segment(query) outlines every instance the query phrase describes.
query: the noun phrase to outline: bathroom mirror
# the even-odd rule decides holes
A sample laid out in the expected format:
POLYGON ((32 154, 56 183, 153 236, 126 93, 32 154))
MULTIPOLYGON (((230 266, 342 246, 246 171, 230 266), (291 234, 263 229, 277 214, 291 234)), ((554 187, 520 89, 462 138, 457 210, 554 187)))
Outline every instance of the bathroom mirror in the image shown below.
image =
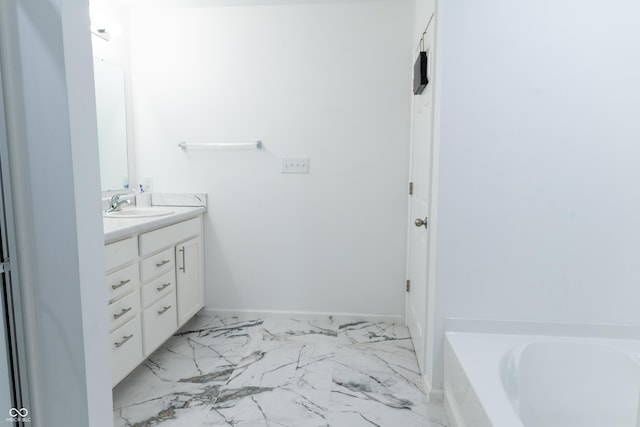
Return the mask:
POLYGON ((114 191, 127 189, 129 184, 128 175, 127 146, 125 100, 124 72, 121 68, 100 59, 94 58, 94 66, 95 88, 100 162, 101 184, 102 191, 114 191))

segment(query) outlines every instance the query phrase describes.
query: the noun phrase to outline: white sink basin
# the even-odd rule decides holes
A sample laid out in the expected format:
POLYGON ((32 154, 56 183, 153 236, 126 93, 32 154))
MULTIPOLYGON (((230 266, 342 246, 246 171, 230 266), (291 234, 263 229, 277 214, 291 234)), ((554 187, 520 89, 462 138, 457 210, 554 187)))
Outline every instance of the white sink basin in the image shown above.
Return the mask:
POLYGON ((130 208, 125 208, 121 210, 117 211, 109 212, 103 212, 103 217, 114 218, 137 218, 146 217, 161 216, 168 215, 174 213, 174 211, 169 209, 157 207, 134 207, 130 208))

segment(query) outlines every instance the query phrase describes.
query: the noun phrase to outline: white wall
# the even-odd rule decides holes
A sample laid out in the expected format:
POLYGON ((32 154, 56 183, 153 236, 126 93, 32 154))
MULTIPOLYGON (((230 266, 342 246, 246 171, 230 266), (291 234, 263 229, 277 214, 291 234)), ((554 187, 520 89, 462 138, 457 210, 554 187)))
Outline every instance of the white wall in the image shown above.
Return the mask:
POLYGON ((210 202, 205 227, 207 306, 211 308, 364 313, 395 315, 403 314, 411 77, 412 1, 373 1, 274 6, 136 10, 131 17, 138 176, 153 176, 155 192, 208 192, 210 202), (179 141, 208 142, 227 139, 263 139, 264 151, 179 151, 179 141), (281 175, 281 157, 310 157, 310 175, 281 175))
POLYGON ((11 258, 12 278, 17 280, 22 294, 29 378, 21 378, 31 393, 29 415, 34 426, 112 426, 107 312, 104 282, 104 250, 100 210, 97 138, 88 17, 88 2, 84 0, 2 1, 0 12, 2 82, 5 96, 17 251, 11 258))
MULTIPOLYGON (((91 38, 86 19, 89 6, 87 0, 62 0, 62 14, 65 78, 69 119, 71 159, 72 169, 73 202, 75 225, 75 230, 62 230, 77 243, 77 251, 71 254, 77 256, 84 351, 84 359, 77 363, 84 368, 86 378, 87 424, 93 427, 110 426, 113 415, 112 395, 110 387, 111 375, 111 363, 110 342, 104 339, 109 329, 108 314, 105 302, 108 298, 104 283, 105 259, 101 209, 98 143, 94 88, 93 65, 91 58, 91 38)), ((50 212, 41 208, 42 220, 50 224, 50 212)), ((55 200, 59 193, 56 189, 47 188, 55 200)), ((54 175, 66 170, 66 165, 62 163, 54 175)), ((54 250, 59 241, 57 235, 52 242, 54 250)), ((57 358, 47 348, 45 356, 57 358)), ((73 399, 78 390, 74 390, 66 399, 73 399)), ((46 198, 43 204, 47 205, 51 202, 46 198)), ((66 311, 73 312, 79 307, 75 307, 66 311)), ((59 391, 59 384, 51 384, 59 391)), ((65 419, 65 425, 72 425, 65 419)), ((78 420, 78 426, 85 420, 78 420)), ((39 243, 42 236, 37 235, 39 243)), ((61 183, 54 181, 56 186, 61 183)))
POLYGON ((537 0, 520 2, 459 0, 439 3, 442 18, 440 30, 441 88, 441 123, 437 260, 436 369, 441 369, 443 319, 449 317, 529 321, 628 324, 640 324, 640 262, 640 143, 640 108, 637 101, 640 97, 640 52, 638 48, 640 3, 632 0, 615 0, 610 2, 537 0))

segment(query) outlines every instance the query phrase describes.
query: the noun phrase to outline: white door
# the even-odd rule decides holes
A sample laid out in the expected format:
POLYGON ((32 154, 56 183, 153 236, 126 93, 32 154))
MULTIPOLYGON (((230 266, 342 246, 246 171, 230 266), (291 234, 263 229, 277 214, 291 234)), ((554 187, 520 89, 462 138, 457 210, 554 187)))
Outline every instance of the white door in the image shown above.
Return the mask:
MULTIPOLYGON (((413 95, 411 170, 412 194, 410 198, 410 213, 408 231, 409 250, 408 257, 408 277, 409 283, 406 301, 406 321, 410 331, 419 365, 424 374, 425 364, 428 294, 428 246, 430 232, 429 227, 431 185, 433 126, 433 82, 431 81, 420 95, 413 95)), ((433 22, 427 28, 422 46, 427 53, 428 61, 428 67, 432 69, 431 59, 433 58, 432 44, 433 36, 433 22)), ((432 74, 430 71, 428 75, 430 79, 432 74)), ((415 58, 419 53, 417 49, 415 58)))

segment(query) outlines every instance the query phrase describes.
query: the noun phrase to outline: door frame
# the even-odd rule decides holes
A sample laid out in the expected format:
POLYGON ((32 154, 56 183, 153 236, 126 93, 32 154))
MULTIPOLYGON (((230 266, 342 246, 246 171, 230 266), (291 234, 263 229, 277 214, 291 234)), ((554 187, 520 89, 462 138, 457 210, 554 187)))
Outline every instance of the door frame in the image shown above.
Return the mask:
MULTIPOLYGON (((14 408, 21 410, 25 408, 32 409, 31 401, 28 387, 29 383, 26 345, 25 340, 25 327, 23 322, 22 297, 18 284, 20 283, 16 256, 17 252, 13 210, 7 130, 2 68, 0 63, 0 252, 2 267, 2 280, 0 280, 1 291, 0 300, 2 304, 0 311, 2 317, 0 324, 4 331, 6 343, 9 384, 12 399, 11 408, 0 408, 0 415, 5 411, 8 415, 9 409, 14 408)), ((28 413, 26 418, 30 419, 28 413)))

